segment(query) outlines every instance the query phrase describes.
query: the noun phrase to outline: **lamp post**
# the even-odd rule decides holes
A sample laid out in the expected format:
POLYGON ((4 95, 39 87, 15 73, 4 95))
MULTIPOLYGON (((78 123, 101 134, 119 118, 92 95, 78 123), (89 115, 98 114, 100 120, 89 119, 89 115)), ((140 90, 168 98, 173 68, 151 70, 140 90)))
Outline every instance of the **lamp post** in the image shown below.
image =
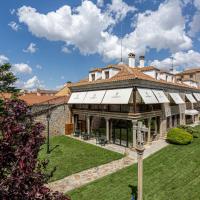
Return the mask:
POLYGON ((143 127, 142 122, 139 121, 138 123, 137 130, 137 138, 136 149, 137 153, 138 167, 138 200, 143 200, 143 154, 145 149, 144 148, 144 133, 149 131, 148 130, 144 125, 143 127))
POLYGON ((46 117, 47 119, 47 154, 49 154, 50 153, 49 144, 50 128, 50 124, 51 112, 49 108, 48 106, 48 108, 46 117))

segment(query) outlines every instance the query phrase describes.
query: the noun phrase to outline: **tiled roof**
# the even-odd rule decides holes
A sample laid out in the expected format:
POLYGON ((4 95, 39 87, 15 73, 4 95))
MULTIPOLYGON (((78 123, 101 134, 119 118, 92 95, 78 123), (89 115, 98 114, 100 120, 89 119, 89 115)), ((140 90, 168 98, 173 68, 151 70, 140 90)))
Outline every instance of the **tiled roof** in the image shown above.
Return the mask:
MULTIPOLYGON (((44 104, 49 102, 50 100, 52 103, 52 100, 60 101, 61 97, 51 96, 38 96, 34 93, 28 93, 30 94, 26 94, 18 97, 20 99, 24 101, 29 105, 40 104, 44 104)), ((1 97, 5 99, 7 99, 11 98, 12 94, 10 93, 1 93, 0 96, 1 97)), ((69 97, 65 97, 66 101, 68 98, 69 97)))
POLYGON ((0 98, 7 99, 11 98, 12 94, 10 93, 0 93, 0 98))
POLYGON ((130 67, 126 64, 122 64, 118 65, 118 67, 120 70, 120 72, 116 74, 116 75, 109 79, 104 79, 93 81, 87 81, 74 83, 69 85, 69 87, 78 86, 88 85, 92 85, 102 83, 114 82, 119 81, 135 79, 147 80, 159 83, 163 83, 164 84, 177 86, 181 87, 194 88, 194 87, 189 86, 183 83, 179 83, 167 82, 163 80, 157 80, 150 76, 143 73, 140 69, 141 68, 134 68, 130 67))
POLYGON ((189 69, 175 75, 191 74, 192 73, 200 72, 200 68, 194 68, 196 69, 192 68, 194 69, 189 69))
POLYGON ((91 72, 101 72, 102 70, 102 68, 94 68, 89 71, 91 72))
POLYGON ((28 95, 23 95, 25 96, 20 96, 19 99, 23 100, 29 105, 37 104, 41 104, 53 99, 57 98, 59 97, 51 96, 44 96, 28 95))
POLYGON ((153 66, 147 66, 139 68, 141 71, 148 71, 152 70, 161 71, 159 69, 153 66))

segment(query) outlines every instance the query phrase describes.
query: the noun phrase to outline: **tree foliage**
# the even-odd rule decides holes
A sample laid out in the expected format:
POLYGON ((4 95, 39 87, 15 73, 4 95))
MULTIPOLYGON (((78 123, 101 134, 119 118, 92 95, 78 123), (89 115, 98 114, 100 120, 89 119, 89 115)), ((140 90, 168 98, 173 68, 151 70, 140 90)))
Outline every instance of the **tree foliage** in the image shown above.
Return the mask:
POLYGON ((3 106, 4 111, 0 118, 0 199, 5 200, 68 200, 69 198, 57 192, 53 193, 45 186, 44 186, 47 182, 49 175, 43 173, 43 168, 45 168, 47 164, 47 161, 39 162, 37 158, 40 147, 44 142, 44 138, 41 134, 44 128, 42 124, 38 123, 34 123, 27 106, 23 101, 15 99, 4 101, 3 106))
MULTIPOLYGON (((40 147, 44 142, 44 138, 41 133, 44 129, 43 125, 39 123, 34 123, 28 108, 25 102, 17 99, 3 100, 0 95, 0 199, 5 200, 69 200, 69 198, 58 192, 51 192, 45 185, 52 174, 47 174, 43 173, 48 163, 47 161, 39 162, 37 158, 40 147)), ((11 64, 5 64, 0 67, 0 94, 6 93, 10 93, 14 96, 20 91, 13 86, 17 79, 11 71, 11 64)))
POLYGON ((11 71, 11 66, 8 62, 7 64, 4 64, 0 66, 0 93, 6 92, 11 93, 15 93, 19 91, 19 90, 14 87, 14 83, 16 82, 17 78, 15 76, 11 71))

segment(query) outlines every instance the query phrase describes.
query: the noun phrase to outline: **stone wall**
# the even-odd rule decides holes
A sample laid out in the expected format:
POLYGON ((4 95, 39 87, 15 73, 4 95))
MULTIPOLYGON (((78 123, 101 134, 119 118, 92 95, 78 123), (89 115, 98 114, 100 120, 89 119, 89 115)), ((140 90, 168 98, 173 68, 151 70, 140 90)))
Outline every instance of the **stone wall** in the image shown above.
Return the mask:
MULTIPOLYGON (((51 108, 50 111, 51 109, 50 125, 50 135, 61 135, 65 134, 65 125, 69 119, 70 115, 70 113, 69 108, 67 104, 60 104, 62 105, 57 105, 51 108)), ((34 117, 36 122, 40 122, 45 125, 45 130, 43 134, 46 135, 47 133, 47 109, 46 109, 42 111, 39 108, 40 112, 38 113, 34 113, 34 117)))

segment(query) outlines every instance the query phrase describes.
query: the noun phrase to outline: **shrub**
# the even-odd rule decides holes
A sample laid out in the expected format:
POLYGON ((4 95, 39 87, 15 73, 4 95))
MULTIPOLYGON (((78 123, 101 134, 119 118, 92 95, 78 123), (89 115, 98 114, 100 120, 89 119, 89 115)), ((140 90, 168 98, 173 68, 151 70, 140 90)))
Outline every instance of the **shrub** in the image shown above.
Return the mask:
POLYGON ((191 143, 193 139, 193 136, 191 134, 184 130, 180 128, 174 128, 170 129, 170 130, 167 135, 167 140, 169 143, 176 144, 185 145, 191 143))
POLYGON ((180 125, 179 128, 183 129, 189 133, 193 135, 194 138, 198 138, 200 133, 199 129, 197 127, 193 127, 185 125, 180 125))
POLYGON ((47 163, 46 161, 40 162, 37 160, 38 154, 40 147, 44 142, 44 138, 41 133, 44 129, 43 125, 39 123, 34 123, 27 106, 23 101, 19 100, 6 100, 3 104, 3 114, 0 115, 0 184, 0 199, 5 200, 9 200, 13 199, 18 200, 37 200, 41 199, 50 200, 69 200, 69 198, 57 192, 51 192, 50 189, 45 186, 50 175, 43 173, 42 169, 46 167, 47 163))

